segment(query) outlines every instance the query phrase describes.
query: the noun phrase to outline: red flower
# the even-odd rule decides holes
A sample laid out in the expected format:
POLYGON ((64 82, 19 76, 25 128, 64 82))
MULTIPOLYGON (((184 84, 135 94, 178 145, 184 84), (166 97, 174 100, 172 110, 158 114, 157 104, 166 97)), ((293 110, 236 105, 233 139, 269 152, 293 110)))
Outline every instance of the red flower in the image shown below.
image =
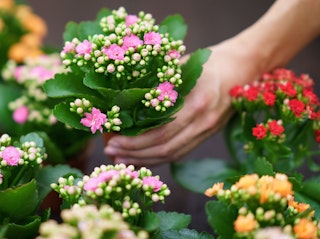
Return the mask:
POLYGON ((293 86, 291 82, 284 82, 286 83, 279 84, 279 89, 284 93, 290 97, 292 97, 296 96, 297 92, 293 86))
POLYGON ((318 104, 319 102, 318 103, 318 98, 317 96, 312 90, 308 89, 304 89, 303 92, 303 96, 307 98, 308 99, 308 103, 311 104, 318 104))
POLYGON ((277 136, 281 135, 284 131, 284 127, 282 125, 278 124, 279 123, 275 120, 271 120, 273 121, 269 121, 268 124, 269 129, 271 134, 277 136))
POLYGON ((257 127, 252 128, 252 135, 256 137, 259 140, 265 138, 267 134, 267 129, 263 124, 259 124, 257 125, 255 126, 257 127))
POLYGON ((232 97, 237 98, 241 96, 242 96, 243 92, 243 88, 240 86, 235 86, 232 88, 231 89, 229 93, 231 96, 232 97))
POLYGON ((263 94, 263 98, 265 105, 269 106, 273 106, 276 100, 276 95, 270 92, 266 92, 264 93, 263 94))
POLYGON ((246 90, 244 92, 244 98, 245 96, 247 100, 250 101, 255 101, 257 98, 259 94, 259 90, 256 88, 251 86, 246 90))
POLYGON ((299 117, 303 112, 305 108, 305 106, 303 102, 299 100, 295 99, 293 99, 289 101, 289 106, 290 108, 293 112, 296 117, 299 117))

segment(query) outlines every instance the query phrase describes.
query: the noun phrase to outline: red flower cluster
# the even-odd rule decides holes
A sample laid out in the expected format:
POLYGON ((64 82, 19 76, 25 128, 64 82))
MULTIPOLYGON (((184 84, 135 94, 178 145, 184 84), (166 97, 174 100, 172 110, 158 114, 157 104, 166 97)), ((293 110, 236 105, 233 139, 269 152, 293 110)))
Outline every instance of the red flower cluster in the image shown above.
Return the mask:
POLYGON ((268 136, 270 137, 274 138, 278 136, 279 137, 281 136, 284 131, 284 128, 281 121, 271 120, 266 123, 268 124, 259 124, 255 126, 257 127, 252 128, 252 135, 256 137, 259 140, 264 138, 268 136), (268 131, 270 134, 268 135, 268 131))
POLYGON ((314 82, 308 75, 304 74, 298 76, 291 70, 280 68, 268 73, 263 74, 259 80, 244 86, 235 86, 230 90, 230 94, 232 97, 233 104, 239 112, 264 112, 266 116, 268 116, 266 120, 275 119, 272 124, 258 124, 252 129, 252 133, 258 140, 266 137, 269 129, 272 135, 278 136, 283 133, 284 127, 276 124, 277 120, 282 120, 284 125, 287 123, 295 123, 299 122, 312 121, 313 130, 315 131, 316 141, 320 143, 320 121, 319 100, 313 89, 314 82))

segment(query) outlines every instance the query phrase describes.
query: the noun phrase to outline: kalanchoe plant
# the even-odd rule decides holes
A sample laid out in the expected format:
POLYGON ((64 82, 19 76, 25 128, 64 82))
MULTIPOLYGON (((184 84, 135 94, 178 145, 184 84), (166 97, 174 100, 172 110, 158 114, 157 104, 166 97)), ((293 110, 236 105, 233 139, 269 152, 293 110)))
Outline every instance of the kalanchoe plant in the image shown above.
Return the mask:
POLYGON ((316 170, 320 168, 314 162, 312 157, 320 152, 316 150, 317 142, 320 142, 319 134, 320 130, 319 117, 319 100, 313 90, 314 81, 307 75, 303 74, 298 76, 293 71, 286 69, 277 69, 270 73, 263 74, 260 80, 244 86, 235 86, 230 92, 233 104, 237 112, 235 118, 231 120, 227 128, 226 135, 230 152, 235 159, 240 160, 243 155, 239 154, 238 146, 242 147, 245 154, 250 158, 264 157, 273 164, 275 170, 289 173, 298 169, 307 160, 311 169, 316 170))
MULTIPOLYGON (((187 227, 191 221, 191 217, 182 213, 161 211, 157 212, 153 212, 153 206, 156 202, 160 202, 164 203, 165 199, 170 193, 168 186, 160 180, 159 176, 153 176, 151 171, 144 167, 137 170, 131 165, 117 164, 115 165, 103 165, 96 167, 90 175, 85 175, 81 178, 75 177, 71 174, 60 178, 57 183, 53 183, 52 187, 63 199, 63 208, 86 207, 89 205, 95 205, 100 210, 104 211, 106 206, 110 207, 121 216, 122 220, 128 224, 130 229, 140 236, 149 234, 151 238, 204 238, 213 239, 207 232, 200 233, 187 227), (148 233, 139 234, 138 231, 147 231, 148 233)), ((104 225, 95 225, 99 230, 104 230, 104 225)), ((96 238, 105 238, 101 236, 96 238)))
POLYGON ((52 99, 48 98, 43 89, 43 84, 57 73, 66 72, 58 53, 51 53, 36 57, 26 58, 22 63, 18 64, 12 60, 7 62, 2 72, 3 81, 0 85, 1 98, 0 131, 7 132, 16 137, 22 134, 36 131, 40 133, 45 140, 45 145, 49 155, 48 161, 53 162, 63 162, 76 154, 88 141, 90 134, 72 129, 57 121, 52 112, 52 108, 56 102, 52 99))
POLYGON ((144 12, 133 15, 128 14, 122 6, 117 10, 110 11, 106 9, 102 10, 94 21, 77 24, 72 22, 67 25, 64 35, 65 44, 60 54, 64 64, 71 71, 65 74, 57 74, 54 79, 47 82, 44 87, 49 97, 60 99, 60 103, 55 106, 54 113, 59 120, 77 129, 85 130, 93 132, 119 132, 126 135, 135 135, 173 120, 172 115, 182 107, 184 98, 194 86, 202 70, 202 66, 210 56, 210 51, 206 49, 196 51, 184 65, 180 65, 180 58, 186 49, 182 41, 186 33, 186 26, 182 18, 178 15, 167 17, 160 25, 156 25, 152 15, 144 12))
POLYGON ((320 237, 319 221, 315 216, 315 212, 309 204, 296 201, 294 197, 293 185, 285 174, 276 173, 274 176, 265 175, 260 177, 256 174, 249 174, 242 177, 228 189, 224 189, 224 183, 216 183, 210 188, 206 190, 205 194, 210 197, 216 196, 217 200, 209 201, 206 206, 206 212, 208 216, 208 222, 214 229, 221 239, 239 238, 246 239, 280 238, 291 239, 316 239, 320 237))
POLYGON ((94 205, 88 205, 82 206, 76 205, 68 209, 64 209, 61 213, 62 223, 58 224, 55 220, 50 220, 41 224, 39 232, 41 233, 36 239, 64 238, 75 239, 100 239, 104 238, 115 239, 145 239, 149 238, 147 231, 139 230, 136 232, 131 229, 129 224, 125 222, 121 214, 108 205, 103 205, 99 208, 94 205))
POLYGON ((51 190, 50 184, 55 181, 60 177, 70 173, 82 175, 79 171, 71 168, 65 165, 51 166, 44 166, 43 162, 47 159, 47 155, 43 140, 38 134, 33 132, 22 136, 18 140, 5 133, 0 136, 0 226, 0 238, 28 239, 33 238, 38 234, 40 224, 48 219, 50 215, 49 207, 40 209, 44 199, 51 190))

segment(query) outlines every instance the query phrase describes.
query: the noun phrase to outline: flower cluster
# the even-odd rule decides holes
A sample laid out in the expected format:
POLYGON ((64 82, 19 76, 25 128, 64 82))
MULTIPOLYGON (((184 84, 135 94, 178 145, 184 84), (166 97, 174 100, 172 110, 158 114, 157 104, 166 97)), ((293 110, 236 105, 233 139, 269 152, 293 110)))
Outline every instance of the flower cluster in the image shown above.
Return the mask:
POLYGON ((47 26, 43 19, 33 12, 29 6, 25 4, 19 4, 12 0, 2 0, 0 3, 0 39, 1 43, 0 48, 0 52, 1 56, 0 61, 0 70, 5 63, 9 59, 13 60, 19 63, 23 61, 26 56, 32 57, 41 55, 43 52, 41 48, 43 39, 47 32, 47 26))
POLYGON ((45 125, 47 126, 55 124, 57 121, 53 115, 48 98, 42 89, 44 82, 52 78, 57 73, 65 71, 58 54, 52 53, 54 54, 43 55, 32 58, 25 58, 22 65, 12 61, 8 61, 2 72, 3 79, 9 83, 17 84, 22 90, 21 96, 17 98, 9 103, 9 109, 13 112, 12 116, 14 121, 19 124, 24 124, 28 122, 38 125, 45 125))
POLYGON ((40 234, 37 239, 63 238, 78 239, 85 239, 89 238, 96 239, 106 238, 119 239, 148 239, 148 233, 142 230, 135 232, 131 230, 128 224, 123 219, 120 213, 113 210, 113 208, 108 205, 103 205, 99 208, 93 205, 87 205, 83 206, 75 205, 70 209, 66 209, 61 212, 62 223, 60 224, 53 220, 50 220, 41 224, 39 232, 40 234))
POLYGON ((281 238, 314 239, 319 238, 320 234, 319 223, 315 218, 314 211, 309 204, 299 202, 295 201, 292 183, 290 182, 285 174, 276 173, 274 177, 266 175, 260 177, 256 174, 249 174, 242 177, 228 189, 224 189, 224 183, 216 183, 210 188, 206 190, 205 194, 210 197, 216 196, 221 207, 227 207, 233 211, 232 216, 228 219, 232 220, 229 225, 234 238, 253 238, 257 239, 268 238, 281 238))
MULTIPOLYGON (((259 80, 247 85, 233 87, 230 91, 233 105, 239 114, 238 115, 241 122, 242 132, 240 137, 246 151, 255 155, 265 157, 274 163, 272 158, 276 157, 279 158, 279 149, 285 155, 295 161, 293 168, 297 168, 303 160, 302 159, 310 156, 317 142, 320 142, 320 121, 319 100, 313 90, 314 81, 308 75, 304 74, 298 76, 291 70, 281 68, 277 69, 270 73, 263 74, 259 80)), ((230 121, 232 125, 235 121, 230 121)))
POLYGON ((45 84, 45 89, 49 97, 62 98, 63 102, 56 107, 54 112, 58 119, 78 129, 103 132, 117 131, 129 135, 136 135, 143 131, 171 121, 171 116, 180 109, 185 95, 191 90, 202 69, 202 65, 207 59, 209 51, 202 50, 190 63, 194 68, 192 73, 188 75, 188 79, 183 79, 183 68, 180 63, 180 57, 187 50, 182 40, 185 34, 186 27, 181 17, 177 16, 167 18, 162 25, 157 25, 151 14, 142 11, 135 15, 128 14, 121 6, 118 10, 102 10, 95 21, 89 22, 83 22, 79 24, 71 23, 67 25, 65 35, 65 43, 60 55, 65 66, 71 70, 70 74, 56 76, 54 80, 45 84), (118 115, 110 118, 110 112, 118 115), (78 106, 77 102, 87 102, 78 106), (118 108, 116 112, 112 112, 114 107, 118 108), (69 109, 64 105, 70 105, 69 109), (74 113, 79 115, 69 114, 74 113))
POLYGON ((25 183, 29 181, 34 177, 37 170, 41 165, 47 156, 42 145, 37 145, 36 141, 23 140, 17 145, 8 134, 3 134, 0 138, 0 189, 5 189, 14 186, 20 185, 21 183, 25 183))
POLYGON ((154 202, 164 202, 165 197, 169 195, 170 191, 165 183, 159 180, 159 176, 152 176, 152 172, 148 169, 143 167, 136 171, 133 165, 127 166, 123 164, 118 164, 116 165, 101 165, 100 167, 96 167, 90 175, 85 175, 81 180, 71 175, 65 178, 64 177, 60 178, 58 183, 53 183, 52 187, 68 204, 72 205, 77 204, 81 205, 92 204, 100 205, 107 204, 111 206, 116 211, 120 212, 125 220, 133 221, 152 206, 154 202))

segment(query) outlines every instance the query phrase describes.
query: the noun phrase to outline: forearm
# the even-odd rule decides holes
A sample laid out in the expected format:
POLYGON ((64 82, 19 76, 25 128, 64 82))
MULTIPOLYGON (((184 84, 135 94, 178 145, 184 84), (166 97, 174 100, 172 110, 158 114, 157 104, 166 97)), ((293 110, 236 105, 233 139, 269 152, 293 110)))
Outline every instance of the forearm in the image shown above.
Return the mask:
POLYGON ((255 61, 261 73, 271 70, 276 67, 284 66, 302 49, 316 37, 320 32, 320 0, 278 0, 273 5, 257 22, 236 36, 237 40, 243 44, 250 55, 250 58, 255 61))

